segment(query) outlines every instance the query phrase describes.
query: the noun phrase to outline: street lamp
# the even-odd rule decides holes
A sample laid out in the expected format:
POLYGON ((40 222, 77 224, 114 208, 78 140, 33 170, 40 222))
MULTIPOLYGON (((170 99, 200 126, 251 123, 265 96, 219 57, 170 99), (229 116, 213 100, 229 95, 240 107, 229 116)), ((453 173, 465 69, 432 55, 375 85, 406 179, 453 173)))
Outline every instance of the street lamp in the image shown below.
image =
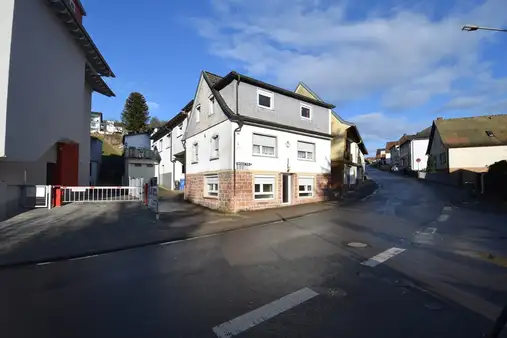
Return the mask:
POLYGON ((464 25, 462 28, 463 31, 472 31, 483 30, 496 31, 503 32, 507 32, 507 29, 496 28, 484 27, 479 26, 475 25, 464 25))

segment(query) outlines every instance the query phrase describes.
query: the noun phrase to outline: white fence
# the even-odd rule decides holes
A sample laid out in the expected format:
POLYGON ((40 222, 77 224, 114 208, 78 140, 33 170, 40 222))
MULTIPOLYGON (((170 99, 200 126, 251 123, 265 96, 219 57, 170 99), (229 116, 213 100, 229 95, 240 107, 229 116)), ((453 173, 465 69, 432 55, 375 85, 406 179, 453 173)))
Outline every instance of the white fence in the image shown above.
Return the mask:
POLYGON ((136 201, 143 202, 143 186, 119 186, 89 187, 75 186, 73 187, 59 187, 61 195, 61 202, 65 203, 80 202, 129 202, 136 201))

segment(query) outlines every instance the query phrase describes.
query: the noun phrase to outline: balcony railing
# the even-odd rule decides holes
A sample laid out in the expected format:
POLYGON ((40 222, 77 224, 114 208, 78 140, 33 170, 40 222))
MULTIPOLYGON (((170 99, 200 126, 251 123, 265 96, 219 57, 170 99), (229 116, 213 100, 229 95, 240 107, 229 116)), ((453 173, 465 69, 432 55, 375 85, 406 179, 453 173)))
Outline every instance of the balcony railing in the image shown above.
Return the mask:
POLYGON ((158 152, 150 149, 145 148, 129 147, 124 149, 124 157, 130 158, 151 160, 160 161, 160 156, 158 152))

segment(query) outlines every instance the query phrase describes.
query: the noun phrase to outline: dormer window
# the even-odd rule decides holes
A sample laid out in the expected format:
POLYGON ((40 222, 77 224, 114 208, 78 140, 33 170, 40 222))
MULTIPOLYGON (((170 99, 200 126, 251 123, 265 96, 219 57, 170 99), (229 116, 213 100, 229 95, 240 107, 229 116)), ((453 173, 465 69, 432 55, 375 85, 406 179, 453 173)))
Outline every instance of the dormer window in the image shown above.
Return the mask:
POLYGON ((300 115, 302 119, 305 119, 310 120, 311 118, 311 106, 301 103, 300 110, 300 115))

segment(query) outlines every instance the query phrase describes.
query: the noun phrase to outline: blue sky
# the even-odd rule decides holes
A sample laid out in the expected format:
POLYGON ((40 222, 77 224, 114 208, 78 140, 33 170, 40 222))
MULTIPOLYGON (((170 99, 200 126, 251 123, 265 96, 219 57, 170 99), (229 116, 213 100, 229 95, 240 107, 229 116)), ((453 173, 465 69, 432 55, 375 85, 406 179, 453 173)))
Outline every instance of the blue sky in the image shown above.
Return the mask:
POLYGON ((298 81, 303 81, 325 100, 335 104, 337 113, 345 119, 357 124, 370 153, 390 140, 396 140, 404 133, 413 133, 431 125, 433 118, 503 113, 507 110, 507 33, 479 32, 461 32, 461 26, 468 23, 496 27, 507 27, 507 2, 503 0, 382 0, 351 0, 337 1, 315 0, 293 0, 290 7, 287 0, 213 0, 179 1, 145 0, 141 3, 130 0, 114 0, 102 1, 82 0, 88 14, 84 21, 85 26, 118 78, 107 80, 117 97, 111 99, 94 94, 93 110, 104 112, 106 118, 119 118, 126 98, 131 91, 138 91, 144 94, 149 102, 152 116, 168 119, 175 115, 194 95, 200 71, 204 69, 222 75, 235 70, 288 89, 294 89, 298 81))

